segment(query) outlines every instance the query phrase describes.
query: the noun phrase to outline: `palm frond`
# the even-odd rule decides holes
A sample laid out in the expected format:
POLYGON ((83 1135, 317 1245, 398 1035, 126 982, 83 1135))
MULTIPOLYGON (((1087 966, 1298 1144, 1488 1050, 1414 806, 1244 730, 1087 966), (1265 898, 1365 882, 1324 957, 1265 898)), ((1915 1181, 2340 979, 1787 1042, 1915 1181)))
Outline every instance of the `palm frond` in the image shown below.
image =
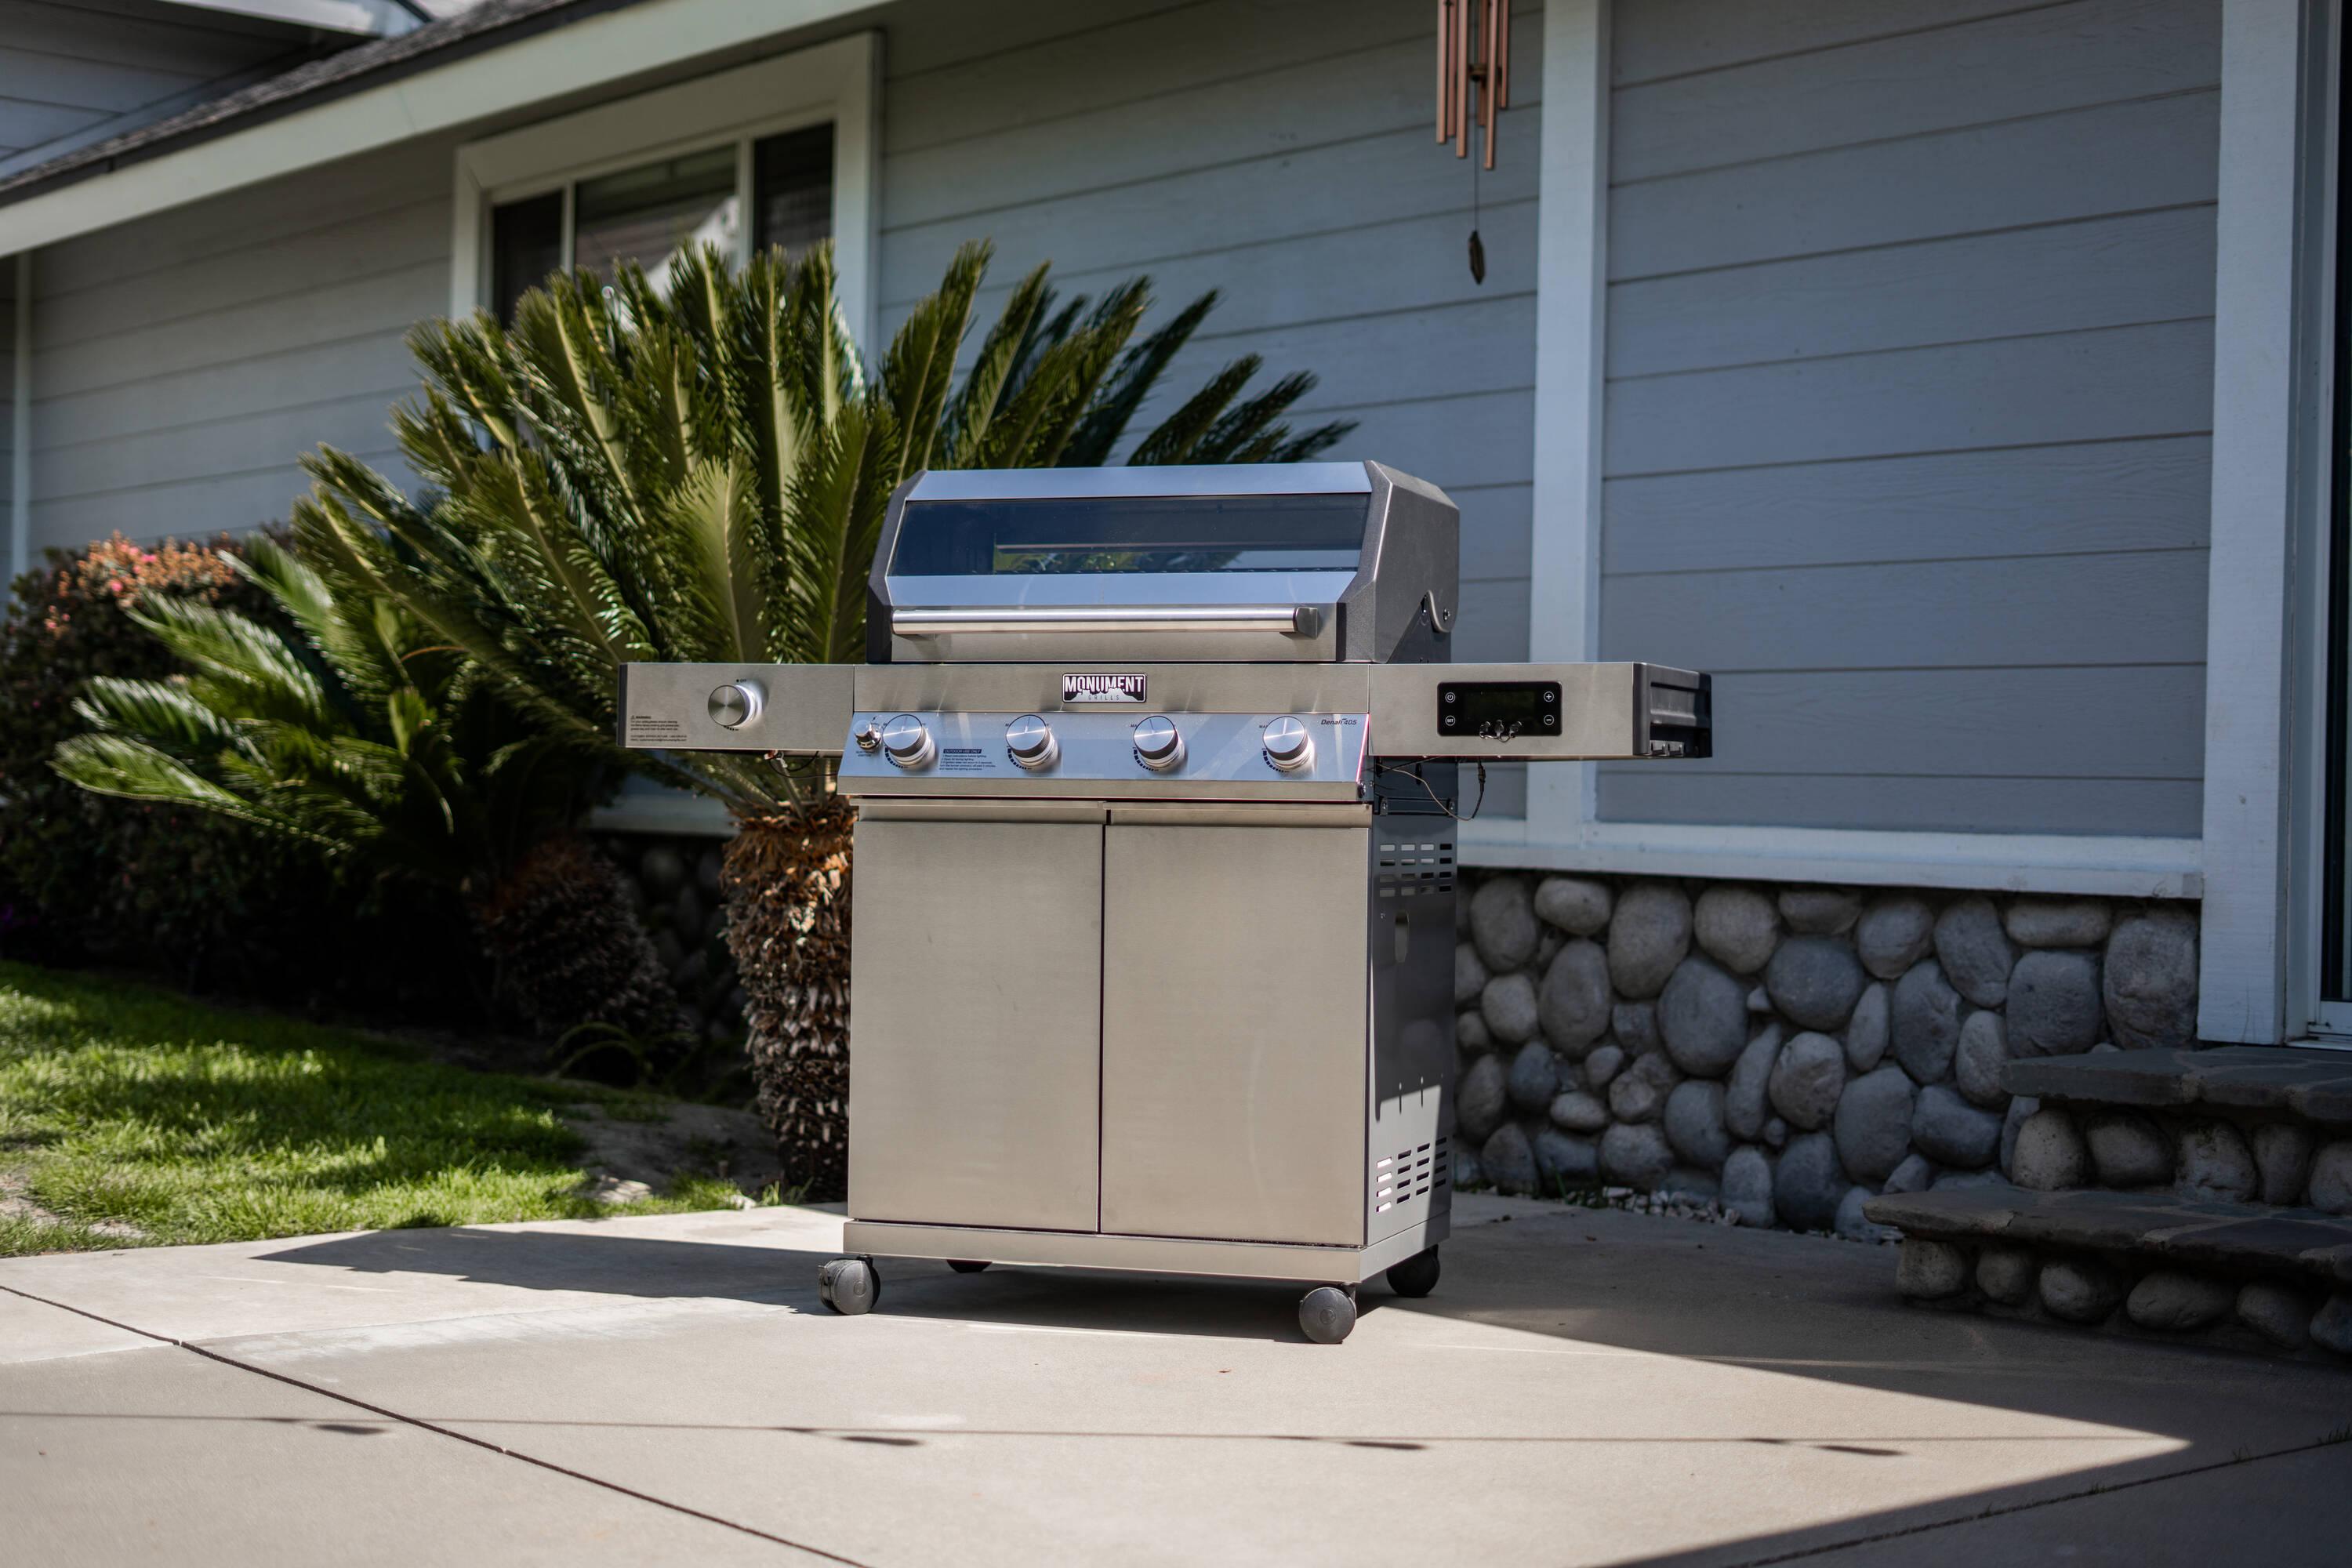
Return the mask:
POLYGON ((1195 455, 1219 427, 1234 400, 1256 374, 1261 363, 1252 354, 1227 364, 1189 399, 1139 441, 1129 461, 1139 465, 1180 464, 1196 461, 1195 455))
POLYGON ((100 676, 86 679, 75 702, 75 712, 96 731, 132 738, 176 757, 192 758, 236 746, 237 737, 234 722, 194 696, 184 682, 100 676))
POLYGON ((1060 459, 1066 466, 1099 466, 1108 463, 1129 423, 1173 360, 1214 308, 1220 296, 1213 289, 1196 299, 1170 321, 1128 350, 1098 399, 1080 421, 1060 459))
POLYGON ((992 248, 983 243, 960 246, 939 289, 914 307, 894 338, 884 362, 883 381, 903 441, 893 482, 930 465, 950 397, 957 353, 970 326, 972 302, 986 272, 992 248))
POLYGON ((974 466, 998 409, 1002 406, 1052 295, 1045 286, 1047 268, 1041 265, 1018 283, 983 340, 976 358, 946 413, 947 467, 959 468, 974 466))
POLYGON ((269 832, 307 842, 331 852, 344 847, 339 841, 316 835, 298 822, 208 780, 188 763, 131 736, 108 733, 93 733, 72 737, 60 743, 52 757, 52 769, 73 784, 97 794, 209 811, 269 832))
POLYGON ((857 659, 862 650, 866 575, 897 471, 891 458, 899 448, 893 414, 877 399, 863 407, 846 408, 824 444, 804 467, 793 496, 794 528, 787 538, 785 600, 774 657, 785 662, 835 663, 857 659))
MULTIPOLYGON (((871 377, 845 327, 832 247, 759 255, 739 271, 710 249, 677 256, 658 285, 625 264, 609 280, 562 273, 524 297, 509 329, 484 315, 419 328, 410 338, 426 384, 394 417, 402 455, 436 495, 421 505, 360 463, 324 449, 307 462, 314 490, 296 510, 293 548, 337 604, 331 621, 301 612, 307 639, 345 679, 365 748, 306 754, 293 738, 241 731, 236 789, 314 791, 316 810, 363 814, 376 792, 405 787, 441 805, 398 830, 422 832, 434 816, 464 837, 478 791, 520 787, 532 767, 485 762, 462 717, 478 702, 528 720, 564 766, 628 767, 757 814, 813 787, 743 754, 622 752, 613 741, 614 673, 624 661, 693 659, 856 660, 861 655, 866 576, 890 490, 923 467, 1012 467, 1110 461, 1216 307, 1207 293, 1147 333, 1148 280, 1059 299, 1042 266, 1022 277, 966 356, 990 247, 961 247, 933 293, 909 310, 871 377), (412 724, 387 703, 412 688, 434 718, 412 724), (371 659, 403 672, 405 684, 367 676, 371 659), (373 601, 368 615, 350 613, 345 598, 373 601)), ((1288 377, 1252 397, 1255 360, 1227 365, 1132 447, 1131 462, 1319 451, 1346 427, 1292 433, 1282 419, 1312 382, 1288 377)), ((320 830, 357 831, 339 816, 320 830)))
POLYGON ((215 704, 242 717, 267 718, 297 724, 323 725, 332 722, 325 689, 314 672, 278 636, 239 613, 184 599, 159 596, 129 617, 154 636, 194 671, 201 691, 217 695, 215 704))

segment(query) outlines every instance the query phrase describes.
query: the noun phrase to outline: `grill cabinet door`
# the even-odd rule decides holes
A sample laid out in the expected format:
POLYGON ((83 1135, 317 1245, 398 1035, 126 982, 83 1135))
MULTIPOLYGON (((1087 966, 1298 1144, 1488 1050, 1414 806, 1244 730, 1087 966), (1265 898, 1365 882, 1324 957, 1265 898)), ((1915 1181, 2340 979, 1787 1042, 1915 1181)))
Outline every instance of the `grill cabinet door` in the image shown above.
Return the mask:
POLYGON ((1097 1228, 1099 945, 1101 942, 1101 820, 989 820, 986 803, 973 803, 965 820, 861 818, 855 837, 848 1165, 850 1213, 856 1219, 1086 1231, 1097 1228))
POLYGON ((1107 833, 1104 921, 1102 1229, 1111 1233, 1356 1246, 1364 1239, 1367 1090, 1367 829, 1355 826, 1144 825, 1116 810, 1107 833))

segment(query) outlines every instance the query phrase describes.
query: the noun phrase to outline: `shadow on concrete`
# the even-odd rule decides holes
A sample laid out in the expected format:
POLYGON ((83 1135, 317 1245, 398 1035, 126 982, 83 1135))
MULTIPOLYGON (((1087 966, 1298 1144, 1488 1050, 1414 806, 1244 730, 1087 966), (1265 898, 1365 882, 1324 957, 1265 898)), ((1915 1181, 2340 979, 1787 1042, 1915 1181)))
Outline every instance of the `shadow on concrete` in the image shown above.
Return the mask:
MULTIPOLYGON (((816 1270, 837 1253, 793 1247, 655 1238, 599 1230, 514 1230, 457 1227, 376 1232, 294 1245, 263 1256, 266 1261, 330 1267, 373 1274, 413 1273, 520 1289, 665 1300, 719 1299, 786 1307, 830 1318, 816 1291, 816 1270)), ((942 1261, 882 1258, 883 1294, 878 1312, 934 1320, 1303 1342, 1295 1310, 1305 1287, 1260 1281, 1003 1268, 975 1275, 957 1275, 942 1261)), ((1391 1299, 1378 1284, 1365 1288, 1364 1310, 1391 1299)))
MULTIPOLYGON (((2302 1562, 2292 1543, 2307 1540, 2312 1562, 2338 1562, 2352 1523, 2352 1370, 1906 1308, 1893 1293, 1893 1249, 1561 1207, 1461 1229, 1444 1249, 1444 1276, 1434 1296, 1406 1301, 1375 1280, 1362 1289, 1364 1321, 1396 1310, 1556 1340, 1697 1360, 2172 1437, 2186 1445, 2173 1452, 1658 1559, 1677 1563, 1759 1564, 1838 1552, 1856 1562, 1921 1560, 1927 1535, 1963 1521, 2020 1514, 2128 1488, 2160 1514, 2168 1480, 2332 1446, 2316 1455, 2342 1483, 2312 1492, 2308 1525, 2273 1517, 2262 1525, 2298 1531, 2268 1562, 2302 1562)), ((289 1245, 269 1259, 369 1272, 432 1274, 527 1289, 649 1298, 725 1298, 824 1315, 814 1281, 828 1253, 790 1247, 667 1240, 586 1228, 568 1231, 411 1230, 289 1245)), ((884 1259, 880 1312, 961 1322, 1299 1342, 1300 1353, 1345 1359, 1349 1350, 1307 1346, 1297 1327, 1295 1285, 1014 1268, 959 1276, 939 1262, 884 1259)), ((1704 1440, 1804 1446, 1870 1467, 1907 1456, 1905 1436, 1827 1432, 1704 1440)), ((1335 1442, 1412 1451, 1466 1440, 1419 1430, 1406 1415, 1392 1433, 1263 1433, 1269 1441, 1335 1442)), ((908 1433, 829 1428, 811 1433, 845 1441, 920 1447, 908 1433)), ((1474 1442, 1559 1444, 1564 1455, 1585 1439, 1533 1432, 1481 1436, 1474 1442)), ((1108 1431, 1070 1436, 1170 1437, 1108 1431)))

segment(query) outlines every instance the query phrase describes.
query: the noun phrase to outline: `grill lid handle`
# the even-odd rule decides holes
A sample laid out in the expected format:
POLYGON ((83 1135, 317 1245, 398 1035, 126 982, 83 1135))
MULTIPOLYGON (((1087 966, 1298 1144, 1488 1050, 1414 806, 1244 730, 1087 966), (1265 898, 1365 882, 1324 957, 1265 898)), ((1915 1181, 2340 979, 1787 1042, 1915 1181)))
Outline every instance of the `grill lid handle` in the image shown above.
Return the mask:
POLYGON ((1087 605, 1000 608, 976 607, 898 607, 891 612, 891 631, 900 637, 926 637, 958 633, 1016 634, 1079 633, 1119 634, 1274 632, 1304 637, 1318 635, 1324 622, 1321 608, 1311 605, 1145 606, 1087 605))

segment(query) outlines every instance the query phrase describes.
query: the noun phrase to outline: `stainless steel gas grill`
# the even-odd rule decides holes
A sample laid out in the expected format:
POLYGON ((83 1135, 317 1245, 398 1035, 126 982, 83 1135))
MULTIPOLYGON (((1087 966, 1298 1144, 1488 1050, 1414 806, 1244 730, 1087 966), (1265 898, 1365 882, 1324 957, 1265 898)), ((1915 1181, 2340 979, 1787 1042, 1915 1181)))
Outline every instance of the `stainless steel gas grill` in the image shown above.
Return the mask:
POLYGON ((852 667, 626 666, 620 687, 621 738, 629 747, 838 755, 837 789, 856 802, 846 1250, 821 1271, 823 1299, 843 1313, 868 1310, 880 1290, 875 1256, 1244 1276, 1307 1283, 1300 1320, 1310 1338, 1336 1342, 1353 1325, 1356 1285, 1380 1272, 1408 1296, 1432 1289, 1450 1210, 1456 821, 1474 813, 1456 779, 1488 762, 1707 756, 1708 678, 1647 664, 1454 664, 1457 510, 1441 491, 1379 463, 926 473, 893 497, 870 582, 867 664, 852 667))

